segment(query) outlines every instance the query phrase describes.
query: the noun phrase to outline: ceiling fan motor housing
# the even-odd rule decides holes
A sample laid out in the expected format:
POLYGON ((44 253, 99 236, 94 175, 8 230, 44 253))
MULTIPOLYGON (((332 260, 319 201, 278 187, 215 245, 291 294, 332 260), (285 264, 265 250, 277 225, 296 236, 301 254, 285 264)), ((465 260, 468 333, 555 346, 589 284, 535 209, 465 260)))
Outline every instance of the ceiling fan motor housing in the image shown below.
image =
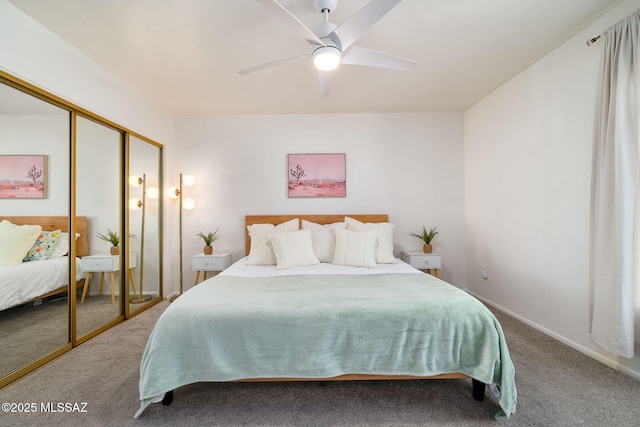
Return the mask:
POLYGON ((337 6, 338 0, 314 0, 314 4, 316 9, 321 12, 324 12, 326 9, 329 13, 330 12, 334 11, 337 6))
POLYGON ((337 47, 341 52, 342 48, 339 37, 333 32, 338 26, 326 20, 314 28, 313 33, 323 42, 328 46, 332 46, 337 47))

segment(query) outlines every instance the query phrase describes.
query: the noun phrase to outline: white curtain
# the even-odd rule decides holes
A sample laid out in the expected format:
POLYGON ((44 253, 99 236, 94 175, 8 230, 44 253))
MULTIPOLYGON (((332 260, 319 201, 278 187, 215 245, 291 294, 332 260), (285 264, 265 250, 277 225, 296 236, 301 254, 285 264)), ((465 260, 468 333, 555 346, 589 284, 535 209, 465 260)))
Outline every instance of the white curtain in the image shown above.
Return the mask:
POLYGON ((640 282, 640 213, 639 174, 640 71, 639 44, 640 10, 604 31, 604 50, 601 67, 595 116, 592 177, 590 304, 591 340, 613 354, 631 358, 634 352, 634 319, 637 313, 640 282))

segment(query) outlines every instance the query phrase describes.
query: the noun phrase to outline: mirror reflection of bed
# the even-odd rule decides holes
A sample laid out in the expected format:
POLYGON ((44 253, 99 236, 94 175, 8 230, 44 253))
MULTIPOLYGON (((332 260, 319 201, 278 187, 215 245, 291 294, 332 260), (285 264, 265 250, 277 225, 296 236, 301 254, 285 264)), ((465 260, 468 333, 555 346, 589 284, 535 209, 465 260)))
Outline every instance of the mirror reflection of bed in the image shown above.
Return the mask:
MULTIPOLYGON (((62 240, 66 243, 58 243, 58 256, 50 259, 25 262, 18 265, 0 267, 0 348, 0 377, 10 374, 23 366, 48 354, 64 346, 69 342, 68 257, 68 240, 62 240)), ((86 298, 84 304, 77 304, 76 315, 78 319, 78 335, 84 335, 104 325, 105 319, 110 320, 118 316, 121 306, 118 298, 114 305, 106 286, 104 295, 91 295, 86 298)), ((25 217, 0 217, 16 225, 40 225, 43 231, 59 230, 65 234, 68 230, 68 218, 64 216, 54 216, 48 217, 29 216, 25 217)), ((79 235, 77 241, 77 254, 80 258, 89 254, 89 230, 87 217, 76 217, 76 229, 79 235)), ((77 300, 79 303, 85 282, 86 273, 82 269, 82 265, 79 260, 76 264, 76 284, 77 300)))
MULTIPOLYGON (((61 235, 49 259, 36 260, 0 267, 0 361, 0 376, 4 376, 29 363, 69 343, 68 319, 69 313, 68 293, 69 264, 68 255, 69 247, 68 240, 61 235)), ((0 220, 6 220, 15 225, 40 225, 43 231, 52 232, 59 229, 61 233, 68 233, 68 216, 25 216, 23 217, 0 217, 0 220)), ((87 219, 79 216, 76 220, 77 232, 81 235, 77 240, 77 256, 88 255, 87 219)), ((81 269, 76 268, 77 287, 81 292, 84 283, 81 269)))

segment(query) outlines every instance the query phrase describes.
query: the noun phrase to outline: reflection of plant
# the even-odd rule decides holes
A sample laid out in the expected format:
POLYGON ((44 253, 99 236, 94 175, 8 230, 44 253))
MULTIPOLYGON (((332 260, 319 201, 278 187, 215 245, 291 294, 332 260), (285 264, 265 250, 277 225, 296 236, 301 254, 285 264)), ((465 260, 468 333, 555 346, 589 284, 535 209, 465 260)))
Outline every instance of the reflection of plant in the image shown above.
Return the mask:
MULTIPOLYGON (((96 235, 97 237, 110 243, 114 246, 118 246, 120 242, 120 239, 117 232, 115 232, 109 229, 107 229, 107 233, 106 234, 98 233, 96 235)), ((132 234, 130 234, 131 239, 132 238, 136 238, 136 235, 132 234)))
POLYGON ((42 170, 38 171, 37 170, 35 164, 34 164, 28 172, 26 176, 32 180, 33 180, 34 186, 36 185, 36 180, 42 176, 42 170))
POLYGON ((436 227, 431 228, 428 232, 424 226, 423 225, 423 230, 421 234, 419 234, 411 233, 410 235, 418 238, 426 244, 430 244, 431 242, 439 232, 437 230, 436 232, 436 227))
POLYGON ((300 178, 305 176, 306 175, 305 172, 300 165, 298 163, 295 170, 293 169, 290 170, 291 175, 297 179, 297 184, 299 184, 300 178))
POLYGON ((217 229, 213 232, 209 232, 208 234, 204 234, 204 233, 200 231, 197 235, 198 237, 202 238, 205 244, 205 245, 209 246, 219 238, 221 236, 217 233, 219 229, 217 229))

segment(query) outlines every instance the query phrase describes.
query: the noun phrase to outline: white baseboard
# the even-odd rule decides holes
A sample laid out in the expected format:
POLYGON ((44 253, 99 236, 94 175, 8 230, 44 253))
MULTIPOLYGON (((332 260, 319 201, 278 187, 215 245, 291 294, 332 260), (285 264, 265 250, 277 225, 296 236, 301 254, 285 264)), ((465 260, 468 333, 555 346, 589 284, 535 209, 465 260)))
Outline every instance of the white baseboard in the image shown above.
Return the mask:
POLYGON ((539 331, 582 353, 610 367, 626 374, 636 379, 640 380, 640 372, 633 370, 626 366, 622 365, 612 358, 604 355, 575 342, 566 337, 561 335, 538 324, 491 301, 471 291, 467 290, 467 292, 483 302, 509 315, 539 331))

